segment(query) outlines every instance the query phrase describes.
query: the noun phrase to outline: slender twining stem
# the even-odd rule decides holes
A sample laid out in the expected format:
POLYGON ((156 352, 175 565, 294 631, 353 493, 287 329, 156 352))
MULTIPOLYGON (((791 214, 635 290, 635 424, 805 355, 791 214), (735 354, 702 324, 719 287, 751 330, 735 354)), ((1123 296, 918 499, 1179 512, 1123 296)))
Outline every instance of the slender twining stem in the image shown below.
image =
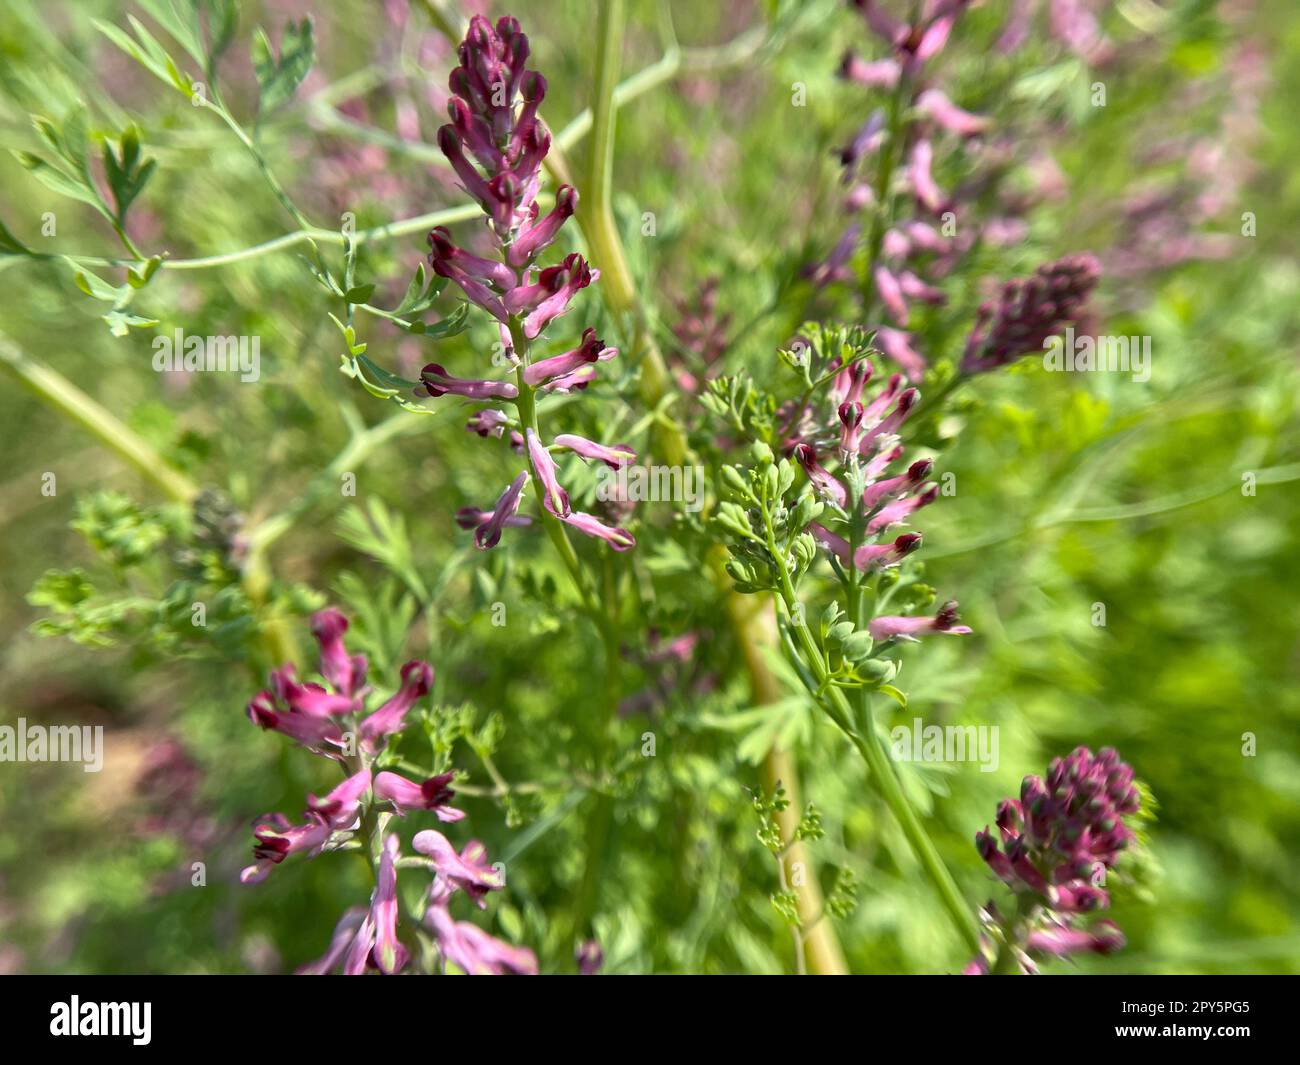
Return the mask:
POLYGON ((785 553, 778 545, 772 521, 769 501, 764 500, 762 507, 766 545, 778 579, 777 593, 785 609, 786 622, 795 635, 804 665, 810 669, 820 692, 818 704, 856 748, 867 764, 873 784, 902 829, 915 855, 931 881, 956 929, 974 953, 980 948, 978 927, 973 915, 905 794, 888 755, 880 742, 869 703, 862 721, 862 733, 855 724, 854 713, 843 691, 832 682, 830 669, 806 622, 794 587, 785 553))

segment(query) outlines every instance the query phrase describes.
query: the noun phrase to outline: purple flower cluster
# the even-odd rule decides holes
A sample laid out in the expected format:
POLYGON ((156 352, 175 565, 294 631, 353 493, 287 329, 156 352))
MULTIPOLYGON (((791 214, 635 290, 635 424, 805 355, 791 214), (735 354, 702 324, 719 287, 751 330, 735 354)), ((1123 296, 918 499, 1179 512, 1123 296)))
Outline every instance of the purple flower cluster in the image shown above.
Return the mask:
MULTIPOLYGON (((841 523, 855 520, 861 524, 861 541, 855 549, 850 542, 821 523, 811 522, 807 531, 842 565, 865 573, 892 567, 920 547, 922 536, 916 532, 900 533, 892 541, 879 539, 891 529, 910 520, 912 514, 939 498, 939 486, 927 480, 934 464, 928 459, 919 459, 902 468, 903 448, 897 433, 921 398, 916 388, 904 388, 902 374, 893 374, 873 397, 864 396, 874 370, 870 359, 863 358, 836 372, 826 397, 835 413, 832 423, 819 423, 808 407, 788 412, 786 449, 804 470, 817 494, 841 523), (855 477, 863 484, 860 501, 852 498, 846 479, 823 465, 823 457, 845 469, 856 467, 855 477)), ((932 617, 882 616, 869 623, 873 640, 913 639, 920 633, 970 634, 970 628, 957 624, 956 602, 948 602, 932 617)))
MULTIPOLYGON (((389 975, 403 970, 411 956, 398 937, 397 869, 401 858, 399 836, 385 830, 392 817, 418 810, 431 811, 442 822, 460 822, 465 813, 451 806, 453 772, 442 773, 418 782, 379 767, 388 739, 405 728, 408 712, 431 690, 434 670, 424 662, 412 661, 403 666, 401 688, 374 711, 366 714, 368 663, 364 655, 350 655, 342 642, 349 623, 339 611, 330 608, 312 617, 312 630, 320 649, 320 673, 326 684, 297 682, 291 665, 272 671, 271 688, 260 693, 248 704, 248 717, 262 728, 281 732, 316 754, 338 762, 346 778, 324 797, 309 795, 301 823, 295 823, 278 813, 260 816, 254 827, 254 863, 240 873, 243 883, 259 883, 290 854, 303 853, 309 858, 356 841, 373 848, 376 883, 369 906, 349 909, 340 920, 326 955, 298 972, 361 974, 370 969, 389 975)), ((468 973, 536 972, 536 960, 529 951, 500 942, 476 927, 450 918, 447 904, 456 890, 464 890, 481 905, 484 893, 504 885, 486 861, 483 845, 472 841, 458 854, 442 834, 427 829, 414 837, 413 847, 430 859, 425 863, 434 874, 423 918, 443 957, 468 973)))
POLYGON ((503 528, 514 523, 529 474, 539 482, 543 506, 557 519, 622 551, 635 546, 635 539, 624 529, 608 526, 594 516, 572 510, 557 477, 550 449, 565 446, 584 457, 606 461, 616 452, 622 465, 636 458, 626 446, 613 449, 570 435, 568 445, 544 444, 537 429, 533 393, 567 393, 586 388, 595 377, 597 364, 618 355, 588 328, 575 348, 532 362, 529 349, 553 321, 565 313, 576 294, 600 277, 578 253, 569 254, 559 264, 542 267, 537 262, 577 207, 578 193, 566 184, 556 189, 554 207, 543 216, 537 201, 541 168, 551 145, 551 135, 537 112, 547 90, 543 75, 526 68, 530 46, 516 19, 503 16, 494 26, 483 16, 475 15, 458 50, 460 65, 450 74, 450 123, 439 130, 437 142, 465 189, 485 213, 498 257, 484 258, 456 245, 442 226, 429 233, 433 271, 457 284, 471 302, 491 315, 499 325, 504 361, 515 370, 516 381, 462 379, 433 363, 422 369, 420 394, 435 397, 451 394, 478 401, 507 400, 517 404, 517 422, 499 409, 478 411, 467 427, 483 436, 499 436, 512 426, 512 440, 522 439, 530 464, 501 495, 492 511, 463 510, 457 519, 474 529, 477 547, 484 549, 497 545, 503 528))
MULTIPOLYGON (((889 55, 870 61, 850 52, 842 60, 841 77, 875 91, 903 94, 898 104, 914 117, 893 130, 884 108, 875 108, 840 155, 848 192, 844 208, 853 216, 881 207, 877 199, 890 196, 894 187, 877 189, 870 182, 893 167, 863 175, 864 165, 888 151, 901 163, 901 178, 912 205, 912 213, 871 234, 868 316, 880 350, 914 382, 921 381, 928 363, 909 331, 913 304, 943 305, 948 297, 935 283, 950 274, 974 247, 1015 244, 1023 239, 1028 229, 1021 215, 1035 199, 1059 191, 1059 171, 1042 152, 1027 168, 1037 190, 1033 195, 1006 192, 1000 187, 1013 159, 1015 147, 991 134, 989 118, 962 109, 926 76, 927 63, 941 51, 970 0, 931 0, 916 6, 912 22, 893 16, 879 0, 853 0, 874 36, 887 47, 889 55), (936 149, 945 140, 959 145, 969 160, 970 178, 957 188, 945 191, 935 178, 936 149), (974 218, 961 205, 992 204, 994 213, 984 219, 974 218)), ((862 223, 852 221, 828 257, 807 272, 816 285, 856 281, 854 262, 865 233, 862 223)), ((963 374, 1003 364, 977 354, 962 361, 963 374)), ((1084 262, 1096 264, 1092 257, 1078 256, 1042 268, 1053 274, 1084 262)), ((982 348, 989 324, 983 307, 970 343, 982 348)), ((1077 5, 1052 5, 1075 12, 1061 24, 1078 25, 1085 14, 1077 5)), ((1061 314, 1045 336, 1074 320, 1074 315, 1061 314)))
POLYGON ((978 310, 976 322, 969 336, 961 366, 963 373, 978 373, 1005 365, 1026 354, 1043 351, 1046 340, 1081 318, 1090 295, 1100 278, 1100 264, 1092 255, 1083 254, 1065 257, 1042 266, 1029 279, 1013 279, 1004 284, 997 299, 985 302, 978 310))
MULTIPOLYGON (((1021 898, 1020 922, 1008 924, 990 907, 993 921, 1002 924, 1007 949, 1018 952, 1021 968, 1032 968, 1033 955, 1062 956, 1085 951, 1108 953, 1124 946, 1124 937, 1113 923, 1104 921, 1080 928, 1081 916, 1107 907, 1110 901, 1104 878, 1135 835, 1124 819, 1139 812, 1140 798, 1132 767, 1122 761, 1116 751, 1107 747, 1095 754, 1081 746, 1064 759, 1053 759, 1046 777, 1028 776, 1023 781, 1019 800, 1007 799, 999 804, 996 815, 997 835, 986 828, 975 836, 977 850, 993 872, 1021 898)), ((972 962, 969 972, 988 972, 988 959, 981 957, 972 962)))

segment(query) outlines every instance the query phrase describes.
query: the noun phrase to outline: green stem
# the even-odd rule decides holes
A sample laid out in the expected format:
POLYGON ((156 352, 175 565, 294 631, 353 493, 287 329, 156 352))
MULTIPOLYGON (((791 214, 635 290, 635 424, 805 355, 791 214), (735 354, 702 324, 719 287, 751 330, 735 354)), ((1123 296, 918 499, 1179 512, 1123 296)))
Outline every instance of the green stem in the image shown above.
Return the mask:
POLYGON ((762 507, 765 525, 767 547, 778 575, 779 593, 786 609, 788 623, 797 636, 804 659, 824 695, 819 704, 855 747, 866 762, 876 789, 898 822, 914 853, 931 881, 956 929, 974 953, 980 948, 978 926, 968 906, 905 794, 888 755, 879 741, 869 704, 863 722, 865 736, 854 725, 853 712, 842 690, 832 683, 828 666, 802 615, 784 554, 777 545, 769 507, 765 501, 762 507))

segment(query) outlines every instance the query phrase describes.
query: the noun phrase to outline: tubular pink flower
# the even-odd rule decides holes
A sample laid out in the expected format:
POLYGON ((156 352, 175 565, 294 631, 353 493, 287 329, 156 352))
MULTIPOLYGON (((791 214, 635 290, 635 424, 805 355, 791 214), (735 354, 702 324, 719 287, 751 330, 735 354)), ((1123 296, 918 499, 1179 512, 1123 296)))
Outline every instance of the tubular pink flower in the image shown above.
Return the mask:
POLYGON ((330 945, 322 957, 295 970, 295 975, 323 975, 333 972, 344 960, 367 914, 366 907, 356 906, 345 911, 335 928, 330 945))
POLYGON ((383 974, 392 975, 401 970, 409 959, 409 953, 397 938, 396 931, 398 903, 396 892, 396 861, 399 851, 398 836, 390 834, 383 840, 383 848, 377 872, 377 881, 371 904, 371 914, 375 932, 375 941, 372 953, 373 964, 383 974))
MULTIPOLYGON (((430 231, 428 239, 431 248, 430 259, 435 265, 440 262, 445 264, 453 271, 458 271, 473 279, 489 285, 498 292, 508 292, 518 283, 515 273, 504 263, 474 255, 462 249, 452 242, 449 230, 440 226, 430 231)), ((452 277, 451 272, 442 275, 452 277)))
POLYGON ((465 817, 464 812, 448 805, 456 793, 449 785, 455 773, 449 772, 432 777, 418 784, 393 772, 381 772, 375 777, 374 790, 376 798, 392 802, 401 814, 414 810, 432 810, 440 821, 451 823, 461 820, 465 817))
MULTIPOLYGON (((429 857, 436 873, 450 888, 464 890, 481 909, 484 905, 483 898, 489 890, 500 890, 504 884, 499 874, 485 861, 486 851, 478 841, 469 841, 458 855, 448 839, 436 830, 426 829, 416 834, 412 842, 415 850, 429 857)), ((440 886, 435 881, 434 890, 440 886)))
POLYGON ((419 699, 427 695, 433 685, 434 671, 427 663, 414 659, 403 666, 401 672, 402 683, 400 689, 378 709, 363 720, 358 731, 361 748, 368 753, 374 753, 382 746, 388 737, 404 729, 406 715, 419 699))
POLYGON ((577 371, 593 367, 594 363, 614 358, 618 353, 618 349, 606 347, 593 328, 587 328, 578 347, 558 355, 530 364, 524 371, 524 381, 532 387, 543 387, 554 378, 570 375, 577 371))
POLYGON ((308 814, 321 818, 337 830, 345 830, 353 826, 357 816, 361 798, 371 786, 371 773, 369 768, 363 768, 343 781, 322 799, 308 795, 308 814))
POLYGON ((908 170, 911 186, 918 204, 932 213, 937 214, 943 210, 945 198, 932 176, 933 151, 930 142, 923 138, 917 141, 912 150, 908 170))
POLYGON ((1064 927, 1057 927, 1030 932, 1026 944, 1029 949, 1060 957, 1081 953, 1109 954, 1122 949, 1126 942, 1124 935, 1116 925, 1108 921, 1100 921, 1091 930, 1081 930, 1064 927))
POLYGON ((247 884, 259 883, 266 878, 272 867, 279 864, 289 855, 300 852, 317 853, 329 840, 335 831, 329 822, 312 816, 302 825, 292 825, 280 814, 264 816, 254 828, 255 844, 253 850, 256 863, 243 869, 240 875, 241 882, 247 884))
POLYGON ((909 309, 898 280, 894 274, 884 265, 877 265, 873 271, 876 291, 881 301, 897 324, 906 325, 909 314, 909 309))
POLYGON ((485 438, 489 436, 499 438, 503 435, 505 426, 510 422, 509 416, 503 411, 492 409, 486 409, 475 412, 467 421, 466 430, 485 438))
POLYGON ((840 71, 842 78, 871 88, 886 89, 893 89, 898 81, 900 70, 898 62, 892 59, 883 59, 868 61, 853 53, 847 53, 842 60, 840 71))
POLYGON ((539 276, 539 283, 550 290, 550 294, 537 303, 524 319, 524 334, 530 339, 534 339, 556 318, 564 314, 576 293, 598 279, 600 275, 599 270, 591 268, 579 254, 573 252, 560 266, 544 269, 539 276))
POLYGON ((885 356, 901 368, 910 381, 917 382, 923 378, 927 361, 911 346, 909 333, 883 326, 876 330, 876 340, 885 356))
POLYGON ((355 708, 357 701, 351 696, 328 692, 324 687, 314 683, 299 684, 295 679, 293 666, 288 665, 271 672, 272 689, 277 699, 288 706, 291 712, 313 717, 323 717, 347 713, 355 708))
POLYGON ((817 492, 822 496, 836 503, 839 507, 844 508, 847 501, 847 490, 842 483, 818 463, 816 450, 808 444, 799 444, 794 448, 793 457, 802 466, 817 492))
POLYGON ((912 271, 904 270, 897 275, 898 284, 903 296, 909 299, 922 301, 934 305, 940 305, 946 302, 946 294, 940 289, 925 282, 912 271))
POLYGON ((557 189, 554 208, 539 221, 530 221, 524 224, 508 250, 508 259, 511 265, 517 268, 526 267, 543 250, 552 243, 562 226, 575 213, 578 202, 578 193, 570 185, 562 185, 557 189))
POLYGON ((979 116, 958 107, 940 90, 932 88, 924 91, 917 97, 915 104, 917 108, 944 129, 963 137, 971 137, 986 131, 991 121, 985 116, 979 116))
POLYGON ((636 459, 636 453, 629 445, 621 444, 610 446, 603 445, 573 434, 559 434, 554 441, 554 446, 569 449, 583 458, 603 462, 610 468, 615 470, 628 465, 636 459))
POLYGON ((348 620, 336 609, 330 608, 314 614, 311 619, 311 630, 320 647, 320 673, 337 691, 347 697, 354 697, 364 685, 367 668, 367 661, 364 655, 349 656, 343 643, 343 636, 348 627, 348 620))
POLYGON ((475 400, 502 399, 515 399, 518 394, 518 387, 506 381, 463 379, 452 376, 440 364, 432 363, 425 366, 421 372, 421 382, 428 395, 435 398, 447 394, 456 395, 475 400))
POLYGON ((280 732, 316 753, 331 756, 336 754, 329 749, 342 743, 342 728, 331 718, 287 711, 278 706, 274 694, 269 691, 262 691, 247 705, 247 713, 250 720, 261 728, 280 732))
POLYGON ((905 474, 872 483, 865 488, 863 494, 864 512, 871 513, 883 503, 918 487, 925 481, 933 467, 933 460, 923 459, 912 463, 905 474))
POLYGON ((868 532, 874 534, 892 525, 906 521, 909 516, 917 510, 934 502, 939 497, 939 487, 936 485, 915 496, 893 501, 880 508, 868 521, 868 532))
MULTIPOLYGON (((504 527, 532 524, 530 518, 516 516, 520 503, 522 491, 530 475, 523 470, 506 489, 498 500, 494 510, 476 523, 475 541, 478 548, 484 550, 495 547, 499 542, 504 527)), ((468 514, 481 515, 485 512, 463 510, 457 514, 457 521, 463 524, 462 516, 468 514)))
POLYGON ((893 638, 913 640, 917 634, 938 633, 953 635, 971 634, 972 630, 966 626, 957 624, 957 605, 953 600, 943 605, 934 617, 916 616, 911 617, 897 616, 883 616, 872 619, 867 628, 872 639, 879 642, 893 638))
POLYGON ((431 903, 426 911, 425 924, 433 934, 443 957, 468 975, 536 975, 538 971, 537 959, 533 953, 525 948, 516 947, 497 939, 470 922, 454 920, 451 916, 444 897, 431 903))
POLYGON ((592 514, 574 511, 562 520, 586 535, 599 538, 606 542, 616 551, 626 551, 636 546, 636 539, 625 529, 604 524, 592 514))
POLYGON ((558 482, 556 467, 554 461, 534 431, 530 427, 525 434, 528 453, 533 473, 542 486, 542 500, 547 510, 558 518, 566 518, 570 512, 570 504, 568 494, 558 482))

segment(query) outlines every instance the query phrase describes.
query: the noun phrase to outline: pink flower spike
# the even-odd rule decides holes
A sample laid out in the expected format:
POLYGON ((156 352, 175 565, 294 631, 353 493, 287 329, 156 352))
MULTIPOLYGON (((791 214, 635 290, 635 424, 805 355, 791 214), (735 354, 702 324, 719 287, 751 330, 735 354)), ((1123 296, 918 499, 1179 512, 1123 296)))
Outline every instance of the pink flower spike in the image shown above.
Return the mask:
POLYGON ((542 486, 542 500, 547 510, 555 516, 563 519, 570 513, 570 505, 568 495, 558 481, 555 463, 535 432, 530 427, 526 432, 526 444, 533 472, 542 486))
POLYGON ((432 363, 425 366, 421 372, 421 382, 428 395, 435 398, 450 394, 476 400, 501 399, 515 399, 518 395, 518 388, 509 382, 490 380, 462 379, 451 375, 439 364, 432 363))
POLYGON ((616 551, 626 551, 636 546, 636 539, 625 529, 606 525, 591 514, 574 511, 562 520, 586 535, 603 539, 616 551))
POLYGON ((393 772, 381 772, 375 777, 374 790, 376 798, 392 802, 403 815, 410 810, 432 810, 442 822, 455 822, 464 818, 464 812, 448 805, 456 793, 449 785, 454 776, 452 772, 436 775, 419 784, 393 772))
POLYGON ((957 106, 939 89, 927 89, 920 94, 916 101, 917 108, 944 129, 963 137, 971 137, 983 132, 988 128, 990 121, 987 117, 976 115, 957 106))
POLYGON ((603 445, 573 434, 559 434, 554 441, 554 446, 569 449, 583 458, 600 461, 612 469, 618 469, 628 465, 636 459, 636 453, 629 445, 621 444, 610 446, 603 445))
POLYGON ((389 736, 405 728, 405 717, 418 700, 428 694, 432 687, 434 676, 434 670, 424 661, 413 660, 405 664, 401 670, 402 684, 398 692, 363 721, 359 728, 360 746, 368 753, 375 753, 389 736))
POLYGON ((871 620, 868 627, 869 634, 874 641, 881 641, 895 638, 914 640, 916 635, 933 632, 954 635, 964 635, 973 632, 969 627, 957 624, 957 605, 954 600, 943 605, 934 617, 916 616, 912 617, 894 616, 882 616, 871 620))

